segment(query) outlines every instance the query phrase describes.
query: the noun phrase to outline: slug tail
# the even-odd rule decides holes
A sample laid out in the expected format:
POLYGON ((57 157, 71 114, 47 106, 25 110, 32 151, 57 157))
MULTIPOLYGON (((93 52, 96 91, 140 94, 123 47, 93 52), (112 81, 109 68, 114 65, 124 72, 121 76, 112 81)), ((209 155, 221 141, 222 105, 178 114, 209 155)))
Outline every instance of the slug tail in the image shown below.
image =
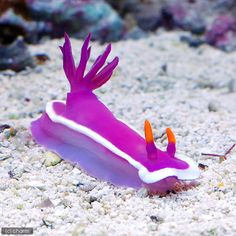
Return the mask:
POLYGON ((166 196, 171 193, 174 194, 179 192, 186 191, 195 187, 199 184, 198 182, 194 180, 188 181, 179 180, 179 179, 173 176, 171 176, 152 184, 147 184, 143 186, 146 187, 148 189, 149 195, 154 196, 152 195, 166 196))
POLYGON ((89 47, 89 43, 91 38, 91 34, 88 34, 82 46, 81 51, 80 61, 78 67, 75 66, 74 59, 72 53, 70 40, 68 35, 65 32, 65 41, 62 47, 60 47, 63 55, 63 66, 65 74, 70 84, 71 92, 76 92, 81 89, 88 89, 93 90, 101 86, 109 80, 112 75, 114 70, 118 64, 120 58, 115 57, 111 62, 105 65, 107 59, 111 51, 111 44, 108 45, 105 50, 102 54, 98 56, 91 68, 85 76, 86 67, 90 57, 91 47, 89 47))

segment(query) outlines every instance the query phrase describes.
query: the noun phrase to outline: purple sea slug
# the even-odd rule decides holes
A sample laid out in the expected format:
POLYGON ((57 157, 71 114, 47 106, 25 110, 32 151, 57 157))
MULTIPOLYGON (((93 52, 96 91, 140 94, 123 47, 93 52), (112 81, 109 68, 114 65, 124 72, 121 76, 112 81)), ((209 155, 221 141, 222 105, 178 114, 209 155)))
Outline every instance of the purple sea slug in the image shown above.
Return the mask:
POLYGON ((70 92, 68 92, 66 101, 52 101, 47 104, 46 109, 42 116, 31 124, 31 130, 36 142, 57 153, 64 159, 75 163, 79 163, 80 167, 85 170, 94 177, 107 181, 115 185, 132 187, 137 189, 143 187, 147 188, 152 193, 156 193, 161 194, 191 185, 192 182, 199 177, 199 171, 197 166, 189 157, 176 157, 176 143, 174 135, 170 128, 166 129, 168 140, 168 144, 166 150, 162 151, 155 146, 152 130, 150 123, 146 120, 144 126, 144 136, 129 125, 114 116, 108 109, 96 96, 93 91, 108 81, 112 75, 113 71, 118 64, 118 57, 115 57, 111 62, 104 66, 107 58, 111 50, 111 45, 109 44, 102 55, 98 57, 89 71, 85 74, 86 66, 90 56, 91 47, 89 47, 90 35, 88 35, 82 47, 79 65, 76 68, 72 53, 69 37, 65 34, 65 42, 61 49, 63 56, 63 65, 65 74, 70 84, 70 92))

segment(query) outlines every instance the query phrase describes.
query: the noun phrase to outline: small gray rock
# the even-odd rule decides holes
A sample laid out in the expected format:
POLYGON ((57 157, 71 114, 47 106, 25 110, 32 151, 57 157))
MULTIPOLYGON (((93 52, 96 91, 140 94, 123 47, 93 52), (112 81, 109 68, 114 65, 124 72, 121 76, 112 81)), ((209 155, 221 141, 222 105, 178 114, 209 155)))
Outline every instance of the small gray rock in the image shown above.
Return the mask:
POLYGON ((231 79, 228 84, 228 88, 230 93, 236 92, 236 79, 231 79))
POLYGON ((217 112, 218 111, 220 106, 219 102, 215 101, 213 101, 213 100, 209 102, 208 106, 208 110, 211 112, 217 112))
POLYGON ((48 198, 47 198, 41 202, 38 206, 38 207, 43 208, 54 207, 54 205, 50 199, 48 198))

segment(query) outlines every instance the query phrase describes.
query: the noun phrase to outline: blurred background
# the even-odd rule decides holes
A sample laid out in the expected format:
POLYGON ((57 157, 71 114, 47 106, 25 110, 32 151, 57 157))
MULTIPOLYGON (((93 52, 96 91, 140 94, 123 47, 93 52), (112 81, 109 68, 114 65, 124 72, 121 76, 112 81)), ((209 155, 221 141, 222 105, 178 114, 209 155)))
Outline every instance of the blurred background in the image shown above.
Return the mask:
MULTIPOLYGON (((26 66, 33 66, 32 58, 27 49, 27 44, 37 44, 50 39, 63 37, 65 31, 74 38, 83 38, 91 31, 94 40, 97 40, 102 43, 113 41, 132 39, 139 39, 145 37, 151 32, 155 32, 160 29, 169 31, 174 30, 182 30, 190 33, 180 37, 180 40, 187 43, 190 47, 197 47, 203 44, 209 44, 222 50, 230 52, 236 49, 236 0, 184 0, 180 1, 176 0, 0 0, 0 70, 11 69, 17 71, 23 70, 26 66)), ((37 55, 38 60, 46 60, 48 55, 37 55)))

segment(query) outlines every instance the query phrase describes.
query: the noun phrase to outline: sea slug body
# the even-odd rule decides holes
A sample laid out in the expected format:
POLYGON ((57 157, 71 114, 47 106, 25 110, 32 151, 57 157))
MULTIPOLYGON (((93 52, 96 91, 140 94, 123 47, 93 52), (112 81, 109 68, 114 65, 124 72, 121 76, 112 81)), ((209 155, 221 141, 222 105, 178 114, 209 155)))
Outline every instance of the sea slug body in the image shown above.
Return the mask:
POLYGON ((126 186, 137 188, 145 187, 150 191, 156 193, 164 193, 175 189, 178 184, 197 179, 199 176, 199 171, 197 166, 189 157, 176 157, 176 143, 174 135, 170 128, 166 129, 168 140, 168 144, 165 151, 158 149, 155 145, 150 123, 146 120, 144 124, 144 137, 129 125, 114 116, 108 109, 96 96, 92 91, 107 82, 118 64, 118 57, 115 57, 111 62, 104 66, 107 58, 111 50, 111 45, 109 44, 102 55, 98 57, 89 71, 85 74, 86 66, 90 56, 91 47, 89 47, 90 35, 88 35, 82 47, 79 65, 76 68, 73 57, 69 37, 65 33, 65 42, 61 49, 63 56, 63 66, 65 74, 70 84, 71 89, 67 96, 66 101, 52 101, 47 104, 46 109, 42 116, 31 124, 31 131, 36 142, 57 153, 64 159, 78 164, 91 175, 97 178, 108 181, 113 184, 121 186, 126 186))

